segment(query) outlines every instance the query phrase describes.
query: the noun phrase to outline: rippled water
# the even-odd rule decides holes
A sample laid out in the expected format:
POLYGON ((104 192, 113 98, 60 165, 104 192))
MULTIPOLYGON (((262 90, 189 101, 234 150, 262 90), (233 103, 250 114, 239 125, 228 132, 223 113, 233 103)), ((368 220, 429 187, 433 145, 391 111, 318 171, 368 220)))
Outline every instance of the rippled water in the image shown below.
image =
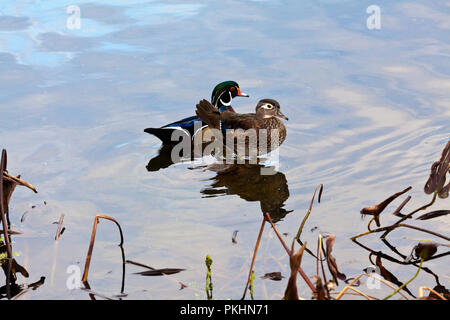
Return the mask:
MULTIPOLYGON (((8 169, 38 187, 38 195, 19 187, 11 200, 12 227, 25 233, 12 239, 17 258, 30 272, 29 280, 19 275, 18 283, 32 283, 45 275, 45 284, 22 297, 30 299, 89 299, 86 291, 66 289, 67 266, 78 265, 83 269, 94 216, 102 213, 118 219, 124 231, 126 258, 158 268, 171 267, 187 269, 171 278, 134 275, 143 269, 126 264, 125 292, 131 299, 204 299, 205 255, 213 257, 214 298, 241 298, 251 257, 262 218, 260 199, 272 196, 281 200, 288 214, 276 225, 289 244, 308 208, 315 186, 324 183, 322 202, 314 207, 303 236, 314 249, 319 231, 337 234, 334 255, 346 276, 354 276, 370 265, 367 252, 354 244, 348 238, 366 230, 368 220, 360 220, 359 210, 411 185, 413 198, 406 208, 413 209, 429 201, 422 189, 433 163, 450 137, 450 80, 449 1, 381 1, 381 30, 368 30, 366 9, 373 1, 146 1, 1 1, 0 8, 0 147, 8 150, 8 169), (260 191, 248 187, 259 178, 247 170, 234 180, 221 181, 212 170, 192 169, 194 165, 187 162, 149 173, 145 167, 158 153, 160 140, 143 132, 143 128, 156 127, 194 114, 194 106, 201 98, 209 98, 213 87, 219 82, 232 79, 251 97, 235 99, 232 106, 240 112, 252 112, 259 98, 276 98, 287 116, 287 138, 280 150, 280 170, 277 181, 260 184, 280 187, 260 191), (67 6, 79 5, 81 16, 81 29, 67 28, 67 6), (65 213, 63 238, 55 245, 54 237, 60 214, 65 213), (233 231, 238 230, 236 245, 231 242, 233 231), (190 286, 181 291, 176 279, 190 286), (27 210, 27 219, 21 224, 21 215, 27 210)), ((112 222, 100 222, 89 277, 91 289, 109 296, 120 293, 122 272, 119 236, 112 222)), ((288 258, 273 232, 267 225, 255 265, 255 298, 281 298, 288 279, 277 282, 259 279, 265 273, 279 271, 288 276, 288 258)), ((389 237, 405 255, 423 234, 398 229, 389 237)), ((425 264, 439 276, 440 283, 449 288, 448 256, 425 264)), ((410 278, 417 268, 384 263, 402 282, 410 278)), ((420 224, 448 235, 450 221, 448 216, 420 224)), ((435 278, 425 272, 408 287, 416 295, 419 285, 436 286, 435 278)), ((305 256, 302 264, 307 274, 315 275, 315 259, 305 256)), ((374 250, 388 250, 375 236, 363 240, 374 250)), ((448 199, 437 202, 435 209, 448 209, 448 199)), ((381 297, 392 291, 383 287, 372 294, 381 297)), ((309 290, 302 282, 299 295, 309 297, 309 290)), ((385 223, 395 221, 388 212, 381 217, 385 223)))

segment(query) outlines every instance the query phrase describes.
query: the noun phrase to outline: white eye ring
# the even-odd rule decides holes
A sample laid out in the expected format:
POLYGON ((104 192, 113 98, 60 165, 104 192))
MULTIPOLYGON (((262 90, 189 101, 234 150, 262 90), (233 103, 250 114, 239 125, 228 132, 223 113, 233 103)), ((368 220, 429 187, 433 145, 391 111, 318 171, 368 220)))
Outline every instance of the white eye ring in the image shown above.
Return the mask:
POLYGON ((269 110, 273 109, 273 105, 269 104, 268 104, 264 105, 265 110, 266 109, 270 109, 269 110))

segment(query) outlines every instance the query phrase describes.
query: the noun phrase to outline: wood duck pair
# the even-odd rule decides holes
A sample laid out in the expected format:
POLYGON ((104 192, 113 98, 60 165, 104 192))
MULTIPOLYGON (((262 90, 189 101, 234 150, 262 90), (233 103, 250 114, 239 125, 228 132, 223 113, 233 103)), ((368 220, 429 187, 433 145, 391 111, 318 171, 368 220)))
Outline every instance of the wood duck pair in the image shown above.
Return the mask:
MULTIPOLYGON (((286 134, 286 128, 283 123, 279 118, 288 119, 280 110, 280 105, 276 100, 270 99, 263 99, 258 102, 255 113, 241 114, 235 112, 231 105, 232 99, 238 96, 248 97, 248 95, 241 92, 238 84, 233 81, 226 81, 217 85, 212 92, 211 103, 206 100, 201 100, 197 105, 196 116, 189 117, 169 124, 159 128, 148 128, 143 131, 156 136, 163 142, 163 145, 171 145, 176 144, 180 141, 172 141, 173 131, 180 130, 189 135, 192 140, 198 132, 205 132, 205 128, 211 128, 219 130, 222 134, 223 139, 225 140, 228 129, 230 129, 235 138, 234 143, 233 150, 236 151, 236 145, 242 135, 248 135, 248 129, 254 129, 256 134, 257 139, 256 144, 257 154, 267 153, 278 147, 285 140, 286 134), (259 149, 260 143, 259 141, 261 129, 265 130, 266 147, 261 150, 259 149)), ((245 136, 246 142, 245 147, 248 151, 244 153, 249 155, 248 148, 250 144, 248 143, 249 137, 245 136)))
MULTIPOLYGON (((207 124, 201 120, 198 116, 192 116, 166 125, 159 128, 146 128, 144 131, 157 137, 162 141, 163 145, 171 145, 176 144, 180 141, 172 141, 172 136, 175 130, 179 130, 188 135, 192 140, 199 130, 201 131, 206 128, 207 124)), ((218 84, 214 89, 211 96, 211 101, 215 109, 220 112, 227 111, 234 113, 235 112, 231 104, 232 100, 236 97, 250 97, 241 91, 237 82, 233 81, 226 81, 218 84)))

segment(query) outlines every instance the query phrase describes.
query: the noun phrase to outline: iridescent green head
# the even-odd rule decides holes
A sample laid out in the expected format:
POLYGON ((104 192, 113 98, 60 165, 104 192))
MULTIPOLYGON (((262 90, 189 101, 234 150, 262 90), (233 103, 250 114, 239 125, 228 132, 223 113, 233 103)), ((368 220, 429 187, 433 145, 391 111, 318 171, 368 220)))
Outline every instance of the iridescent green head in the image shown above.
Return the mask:
POLYGON ((224 81, 226 82, 219 83, 214 89, 212 93, 211 99, 211 103, 216 107, 227 106, 231 106, 231 100, 237 96, 250 97, 241 91, 238 84, 234 81, 224 81))

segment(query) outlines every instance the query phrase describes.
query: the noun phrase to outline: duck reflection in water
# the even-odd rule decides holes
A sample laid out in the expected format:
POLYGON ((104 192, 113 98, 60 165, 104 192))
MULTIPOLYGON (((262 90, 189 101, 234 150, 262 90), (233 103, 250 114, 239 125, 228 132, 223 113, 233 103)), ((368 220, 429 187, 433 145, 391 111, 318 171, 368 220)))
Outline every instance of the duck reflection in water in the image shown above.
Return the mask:
POLYGON ((148 171, 152 172, 153 171, 157 171, 161 169, 167 168, 175 163, 172 160, 171 153, 174 147, 175 146, 167 145, 162 145, 158 152, 158 154, 152 158, 150 160, 146 167, 148 171))
MULTIPOLYGON (((174 157, 171 152, 178 146, 174 145, 165 145, 163 144, 158 151, 157 155, 150 159, 146 167, 149 172, 152 172, 167 168, 177 163, 186 162, 192 161, 196 159, 201 158, 202 154, 201 152, 197 158, 194 154, 195 147, 191 145, 191 150, 190 157, 183 154, 183 157, 181 156, 179 147, 174 151, 180 153, 174 157)), ((208 144, 205 143, 200 146, 202 152, 208 144)))
MULTIPOLYGON (((247 162, 243 164, 233 163, 229 164, 220 162, 203 167, 197 167, 215 172, 216 176, 210 179, 213 183, 200 191, 204 197, 214 197, 228 195, 237 195, 241 198, 247 201, 259 201, 262 213, 268 212, 275 223, 280 220, 293 210, 287 210, 283 207, 285 202, 289 197, 289 190, 287 180, 285 176, 282 172, 278 172, 272 167, 267 167, 261 164, 251 164, 247 162)), ((148 171, 152 172, 167 168, 176 163, 171 155, 174 146, 163 145, 160 149, 157 155, 150 160, 146 167, 148 171)), ((196 160, 193 153, 190 159, 178 160, 179 162, 196 160)))
POLYGON ((286 176, 280 172, 275 172, 274 167, 272 174, 266 174, 269 168, 265 167, 260 164, 235 164, 216 163, 206 167, 205 170, 210 170, 215 172, 216 176, 210 179, 214 182, 208 187, 200 191, 204 197, 213 197, 227 195, 237 195, 241 198, 247 201, 259 201, 262 213, 268 212, 275 223, 280 220, 293 210, 287 210, 283 207, 285 202, 289 197, 289 191, 286 176))

